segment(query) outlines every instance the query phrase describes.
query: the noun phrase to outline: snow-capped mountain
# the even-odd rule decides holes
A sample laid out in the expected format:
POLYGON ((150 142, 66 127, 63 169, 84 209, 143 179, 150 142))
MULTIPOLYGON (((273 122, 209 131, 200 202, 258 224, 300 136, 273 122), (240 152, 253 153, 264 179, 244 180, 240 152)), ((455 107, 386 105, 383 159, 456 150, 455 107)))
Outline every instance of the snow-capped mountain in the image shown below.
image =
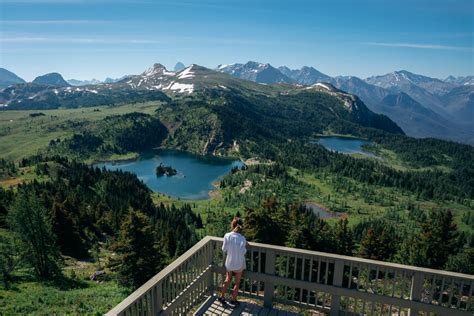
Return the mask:
POLYGON ((238 64, 240 63, 225 65, 219 65, 215 70, 226 73, 238 78, 266 84, 283 83, 295 83, 295 81, 284 74, 279 70, 268 64, 261 63, 250 61, 245 64, 238 64))
POLYGON ((157 63, 146 70, 140 75, 130 76, 120 81, 119 82, 127 85, 134 89, 158 90, 175 92, 180 93, 192 93, 194 90, 194 85, 191 80, 195 75, 195 71, 199 71, 202 67, 194 65, 194 64, 177 72, 169 71, 161 64, 157 63))
POLYGON ((278 67, 278 70, 290 78, 295 82, 302 85, 310 85, 314 84, 318 82, 330 81, 331 77, 319 71, 312 67, 304 66, 300 69, 291 69, 285 66, 280 66, 282 67, 278 67))
POLYGON ((429 77, 417 74, 415 74, 405 70, 395 71, 384 75, 378 76, 373 76, 366 79, 366 82, 378 86, 388 89, 395 90, 403 91, 405 88, 413 85, 424 89, 432 94, 439 95, 443 94, 447 92, 455 86, 452 83, 446 82, 439 79, 429 77))
POLYGON ((66 81, 64 79, 61 74, 53 72, 54 73, 50 73, 40 76, 36 77, 32 82, 32 83, 42 85, 47 85, 59 87, 67 87, 71 85, 66 81))
POLYGON ((72 87, 64 85, 59 74, 51 74, 37 78, 33 84, 16 84, 0 91, 0 104, 4 107, 23 109, 28 108, 54 108, 60 106, 71 107, 157 100, 178 95, 189 95, 203 90, 242 91, 275 94, 308 89, 314 89, 331 94, 336 93, 350 112, 357 115, 358 98, 372 111, 389 116, 411 136, 444 138, 472 143, 474 139, 474 133, 465 128, 466 124, 472 123, 474 104, 474 85, 469 84, 474 76, 462 77, 448 77, 445 81, 411 73, 407 71, 398 71, 381 76, 370 77, 365 80, 352 76, 340 76, 331 78, 312 67, 303 67, 298 70, 282 66, 277 69, 269 64, 249 62, 244 64, 220 65, 217 69, 213 70, 194 64, 178 71, 167 70, 163 65, 158 63, 137 75, 128 75, 119 80, 107 79, 108 83, 90 84, 72 87), (351 95, 359 96, 355 100, 351 95))

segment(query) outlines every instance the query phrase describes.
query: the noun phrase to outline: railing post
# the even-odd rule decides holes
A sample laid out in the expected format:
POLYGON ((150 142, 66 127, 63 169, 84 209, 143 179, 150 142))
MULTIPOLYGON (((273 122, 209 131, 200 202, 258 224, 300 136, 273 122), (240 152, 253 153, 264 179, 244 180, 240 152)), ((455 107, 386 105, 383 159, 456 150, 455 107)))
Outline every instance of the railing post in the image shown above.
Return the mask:
MULTIPOLYGON (((336 259, 335 264, 334 271, 333 286, 340 287, 342 286, 343 278, 344 263, 342 260, 336 259)), ((339 315, 340 305, 340 297, 339 295, 333 294, 331 300, 331 310, 330 315, 333 316, 339 315)))
MULTIPOLYGON (((274 275, 275 273, 275 251, 271 249, 266 249, 265 254, 265 274, 270 275, 274 275)), ((269 282, 265 282, 264 287, 264 307, 268 308, 272 308, 273 299, 274 293, 274 284, 269 282)))
POLYGON ((209 248, 206 252, 206 257, 207 255, 206 262, 207 264, 210 269, 209 278, 208 283, 209 281, 209 286, 208 290, 210 295, 212 295, 214 291, 214 289, 218 287, 219 286, 214 284, 214 274, 213 269, 214 249, 216 245, 216 241, 210 240, 207 245, 208 249, 209 248))
MULTIPOLYGON (((424 277, 423 273, 419 272, 415 272, 412 278, 412 282, 410 296, 410 300, 420 302, 422 297, 423 285, 424 277)), ((410 308, 408 312, 408 316, 418 316, 419 314, 419 310, 414 309, 410 308)))

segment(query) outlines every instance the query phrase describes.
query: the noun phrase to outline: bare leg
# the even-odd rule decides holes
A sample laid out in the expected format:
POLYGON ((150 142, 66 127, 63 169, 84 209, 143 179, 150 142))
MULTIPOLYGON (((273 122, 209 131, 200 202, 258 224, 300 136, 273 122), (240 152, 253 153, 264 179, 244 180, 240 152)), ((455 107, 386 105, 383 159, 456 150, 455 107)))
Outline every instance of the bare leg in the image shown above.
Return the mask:
POLYGON ((222 287, 221 293, 221 297, 224 298, 225 294, 227 291, 227 290, 232 278, 232 272, 227 271, 226 273, 226 277, 222 287))
POLYGON ((235 302, 238 294, 241 278, 243 273, 243 271, 239 272, 234 272, 235 276, 235 283, 232 294, 232 300, 235 302))

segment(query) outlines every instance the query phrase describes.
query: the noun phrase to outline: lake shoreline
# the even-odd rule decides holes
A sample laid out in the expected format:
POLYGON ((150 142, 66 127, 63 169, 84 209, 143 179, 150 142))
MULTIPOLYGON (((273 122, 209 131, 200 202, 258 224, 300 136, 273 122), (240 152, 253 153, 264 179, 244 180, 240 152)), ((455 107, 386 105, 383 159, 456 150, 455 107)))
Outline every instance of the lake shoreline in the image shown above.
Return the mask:
POLYGON ((94 167, 103 168, 110 170, 120 170, 133 173, 152 191, 181 200, 206 200, 218 197, 218 184, 222 176, 226 175, 235 167, 239 168, 245 165, 242 159, 226 157, 206 155, 201 155, 181 150, 160 148, 145 152, 133 159, 113 161, 107 161, 93 164, 94 167), (161 164, 171 166, 178 171, 179 176, 167 177, 156 177, 156 167, 161 164))

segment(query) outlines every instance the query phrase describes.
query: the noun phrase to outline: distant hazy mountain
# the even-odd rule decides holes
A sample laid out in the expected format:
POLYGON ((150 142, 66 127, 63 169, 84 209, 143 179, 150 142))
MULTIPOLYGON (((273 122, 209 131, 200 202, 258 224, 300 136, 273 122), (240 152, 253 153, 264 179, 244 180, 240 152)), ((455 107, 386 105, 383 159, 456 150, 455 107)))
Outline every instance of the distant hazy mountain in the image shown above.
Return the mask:
POLYGON ((47 85, 59 87, 66 87, 71 85, 66 81, 64 79, 59 73, 49 73, 44 75, 36 77, 33 81, 32 83, 44 85, 47 85))
POLYGON ((268 64, 261 63, 250 61, 245 64, 241 64, 219 65, 216 70, 222 72, 226 73, 238 78, 253 81, 259 83, 271 84, 276 83, 295 83, 295 81, 284 74, 279 70, 268 64))
POLYGON ((382 99, 390 93, 388 90, 368 83, 357 77, 353 76, 339 76, 331 79, 330 80, 331 83, 338 88, 344 91, 346 91, 359 96, 369 107, 376 107, 376 105, 380 103, 382 99))
POLYGON ((285 66, 282 66, 277 69, 298 84, 306 85, 310 85, 314 84, 318 82, 330 81, 331 77, 327 75, 320 72, 312 67, 304 66, 300 69, 291 69, 285 66))
POLYGON ((448 76, 444 81, 448 83, 451 83, 459 85, 474 85, 474 76, 462 76, 456 77, 452 76, 448 76))
POLYGON ((179 62, 174 66, 174 71, 180 71, 186 68, 186 67, 183 63, 179 62))
POLYGON ((474 126, 474 85, 467 84, 453 88, 451 91, 441 97, 441 99, 445 105, 447 111, 459 121, 471 124, 471 128, 474 129, 472 126, 474 126))
POLYGON ((82 80, 72 79, 68 79, 67 81, 70 85, 75 86, 79 86, 90 85, 97 84, 101 83, 101 81, 96 79, 88 80, 82 80))
POLYGON ((3 68, 0 68, 0 89, 3 88, 7 87, 13 84, 24 83, 25 83, 25 80, 24 80, 8 70, 3 68))
POLYGON ((371 84, 379 86, 387 89, 404 91, 402 90, 406 89, 411 86, 416 86, 425 90, 432 94, 439 95, 446 93, 455 86, 453 84, 442 80, 421 75, 412 73, 405 70, 395 71, 391 73, 379 76, 375 76, 367 78, 366 81, 371 84))

